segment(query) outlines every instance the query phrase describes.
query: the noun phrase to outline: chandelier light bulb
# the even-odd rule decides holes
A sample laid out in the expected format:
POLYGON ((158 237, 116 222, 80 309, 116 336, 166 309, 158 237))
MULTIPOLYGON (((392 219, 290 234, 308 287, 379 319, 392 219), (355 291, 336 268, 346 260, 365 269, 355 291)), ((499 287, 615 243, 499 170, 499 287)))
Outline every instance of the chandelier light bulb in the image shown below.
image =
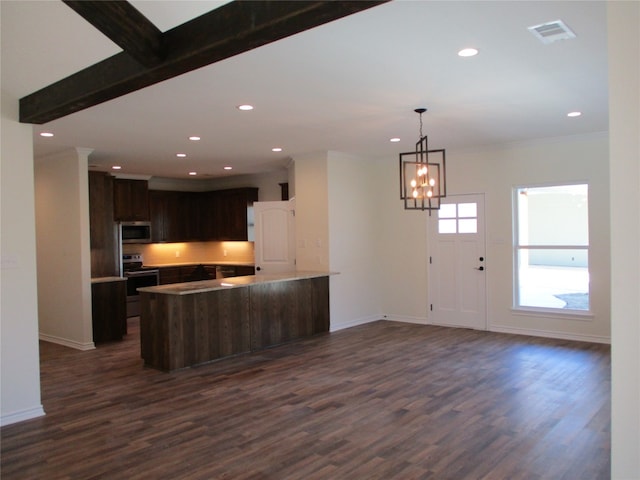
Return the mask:
POLYGON ((410 184, 412 188, 415 188, 417 185, 417 181, 414 179, 412 179, 410 184))
POLYGON ((433 195, 433 193, 431 189, 427 192, 427 197, 431 198, 433 195))
POLYGON ((412 193, 413 198, 418 198, 418 192, 415 188, 412 193))
POLYGON ((429 180, 429 184, 431 187, 435 186, 435 182, 436 183, 434 178, 432 178, 429 180))

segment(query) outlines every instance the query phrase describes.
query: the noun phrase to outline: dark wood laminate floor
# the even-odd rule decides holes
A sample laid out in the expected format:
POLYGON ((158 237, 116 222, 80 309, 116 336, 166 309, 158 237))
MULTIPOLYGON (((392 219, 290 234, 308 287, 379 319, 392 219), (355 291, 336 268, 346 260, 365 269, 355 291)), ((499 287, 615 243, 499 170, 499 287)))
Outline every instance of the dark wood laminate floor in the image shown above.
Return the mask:
POLYGON ((87 353, 41 342, 42 399, 47 416, 2 428, 1 473, 2 479, 369 479, 609 479, 610 458, 610 357, 609 346, 381 321, 170 374, 144 368, 139 357, 138 331, 134 322, 125 341, 101 346, 87 353))

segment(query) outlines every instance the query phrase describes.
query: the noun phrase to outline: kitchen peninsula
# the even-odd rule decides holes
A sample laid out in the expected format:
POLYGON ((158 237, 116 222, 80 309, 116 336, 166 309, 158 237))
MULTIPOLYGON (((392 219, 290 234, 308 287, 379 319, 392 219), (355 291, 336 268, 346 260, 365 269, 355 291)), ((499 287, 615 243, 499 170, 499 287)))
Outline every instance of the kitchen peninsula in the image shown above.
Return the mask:
POLYGON ((207 362, 227 356, 259 350, 300 338, 329 331, 329 273, 317 272, 292 272, 279 274, 264 274, 139 288, 141 305, 140 326, 141 352, 145 365, 163 370, 170 371, 207 362))

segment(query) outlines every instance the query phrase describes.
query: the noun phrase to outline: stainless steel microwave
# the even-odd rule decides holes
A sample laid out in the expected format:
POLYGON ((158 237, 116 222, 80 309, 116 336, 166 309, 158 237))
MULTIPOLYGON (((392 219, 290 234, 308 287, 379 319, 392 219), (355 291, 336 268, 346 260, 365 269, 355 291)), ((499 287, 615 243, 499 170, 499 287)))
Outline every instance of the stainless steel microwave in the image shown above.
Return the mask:
POLYGON ((150 243, 152 240, 152 236, 151 223, 144 221, 137 221, 135 222, 121 222, 119 225, 119 237, 122 244, 133 243, 150 243))

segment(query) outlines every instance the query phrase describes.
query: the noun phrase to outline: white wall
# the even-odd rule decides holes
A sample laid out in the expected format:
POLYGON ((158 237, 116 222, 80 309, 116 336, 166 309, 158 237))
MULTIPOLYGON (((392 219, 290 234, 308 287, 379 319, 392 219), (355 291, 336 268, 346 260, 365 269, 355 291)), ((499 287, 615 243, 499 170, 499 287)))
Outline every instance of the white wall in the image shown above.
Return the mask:
POLYGON ((608 19, 609 89, 611 206, 612 300, 612 479, 640 479, 640 212, 640 2, 607 2, 608 19))
POLYGON ((88 155, 91 150, 75 149, 54 156, 38 159, 35 164, 36 232, 38 268, 38 298, 40 338, 81 350, 94 349, 91 315, 91 282, 88 195, 88 155))
POLYGON ((608 289, 610 277, 608 150, 608 138, 604 133, 596 135, 549 139, 529 143, 475 151, 451 152, 449 167, 452 193, 486 192, 487 254, 488 321, 491 330, 605 342, 610 340, 610 297, 608 289), (589 218, 591 305, 594 318, 568 317, 518 314, 512 311, 513 258, 512 249, 512 190, 516 185, 545 184, 552 182, 585 182, 589 184, 589 218))
POLYGON ((297 157, 295 159, 296 209, 296 269, 303 271, 328 271, 330 267, 328 200, 328 163, 326 151, 297 157))
MULTIPOLYGON (((490 330, 606 342, 610 339, 609 307, 609 260, 608 143, 606 134, 545 140, 527 144, 461 151, 447 151, 447 190, 449 194, 485 193, 487 245, 486 265, 489 326, 490 330), (517 314, 512 311, 512 187, 523 184, 555 182, 586 181, 590 184, 590 231, 591 253, 590 258, 593 318, 529 315, 517 314)), ((427 300, 427 212, 404 211, 398 190, 397 159, 390 159, 379 163, 380 173, 378 190, 388 203, 380 207, 381 232, 380 265, 385 274, 381 294, 384 298, 383 312, 393 319, 428 323, 427 300)))
POLYGON ((328 152, 328 203, 330 270, 339 274, 331 277, 330 303, 331 307, 331 330, 333 331, 380 318, 381 314, 379 280, 383 274, 378 267, 377 228, 377 198, 371 193, 376 191, 376 176, 369 160, 335 152, 328 152))
POLYGON ((404 204, 400 197, 398 157, 385 159, 380 159, 372 163, 377 179, 377 186, 371 189, 372 201, 377 198, 376 235, 378 239, 376 270, 381 283, 380 292, 381 311, 388 315, 390 319, 418 323, 426 323, 427 301, 427 226, 428 212, 404 210, 404 204))
POLYGON ((32 126, 18 123, 18 101, 2 91, 1 104, 1 150, 0 154, 1 250, 0 289, 1 293, 0 316, 0 424, 4 425, 44 415, 40 397, 40 380, 38 334, 38 317, 36 279, 35 211, 34 204, 32 126))

